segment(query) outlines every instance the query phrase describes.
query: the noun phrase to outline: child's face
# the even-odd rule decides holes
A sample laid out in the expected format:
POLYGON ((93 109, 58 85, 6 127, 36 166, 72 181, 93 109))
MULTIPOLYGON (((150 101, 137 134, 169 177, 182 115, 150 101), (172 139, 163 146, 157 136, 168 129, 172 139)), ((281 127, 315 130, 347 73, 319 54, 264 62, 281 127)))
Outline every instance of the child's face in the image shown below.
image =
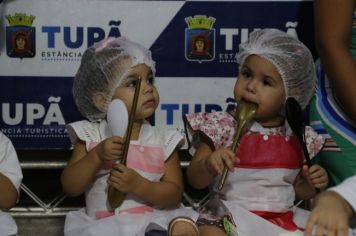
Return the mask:
POLYGON ((285 99, 285 91, 282 79, 276 67, 272 63, 265 59, 256 55, 250 55, 245 61, 240 71, 235 85, 234 92, 235 99, 239 101, 242 99, 258 104, 257 114, 256 112, 255 120, 259 122, 263 125, 279 125, 280 121, 279 113, 283 107, 285 99))
POLYGON ((127 107, 129 112, 131 111, 132 103, 134 95, 136 83, 138 78, 142 78, 140 92, 137 105, 136 114, 136 119, 144 119, 152 115, 157 107, 159 103, 159 95, 156 88, 153 83, 154 83, 154 79, 151 68, 144 64, 139 64, 133 68, 130 74, 125 78, 124 78, 119 87, 117 87, 115 91, 112 99, 120 99, 124 102, 127 107))

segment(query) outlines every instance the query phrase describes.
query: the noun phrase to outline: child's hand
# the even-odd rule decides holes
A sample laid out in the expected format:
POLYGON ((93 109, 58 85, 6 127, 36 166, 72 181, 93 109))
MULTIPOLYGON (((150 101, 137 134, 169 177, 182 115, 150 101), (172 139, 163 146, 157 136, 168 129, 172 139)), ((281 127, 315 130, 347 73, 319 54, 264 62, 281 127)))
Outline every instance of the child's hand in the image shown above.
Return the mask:
POLYGON ((122 157, 124 145, 124 139, 120 137, 116 136, 112 136, 114 137, 108 138, 106 139, 99 144, 95 147, 95 150, 98 156, 102 161, 109 160, 121 159, 122 157))
POLYGON ((130 168, 127 168, 125 165, 121 164, 115 164, 111 172, 110 176, 108 180, 108 183, 116 189, 120 191, 120 192, 129 193, 135 192, 135 191, 138 187, 142 181, 143 177, 140 175, 134 170, 130 168))
POLYGON ((348 236, 348 218, 350 217, 347 212, 352 212, 344 199, 335 192, 331 191, 327 191, 322 193, 316 198, 315 205, 314 209, 312 210, 306 225, 305 235, 309 236, 314 235, 333 235, 348 236))
POLYGON ((315 164, 316 165, 312 165, 310 168, 306 165, 303 166, 302 171, 302 176, 313 186, 318 189, 323 190, 328 186, 328 176, 324 168, 319 165, 315 164))
POLYGON ((207 170, 208 170, 215 173, 214 174, 222 175, 225 165, 226 165, 229 170, 233 171, 234 167, 234 163, 239 161, 239 160, 231 150, 223 148, 220 148, 212 153, 211 155, 207 156, 204 160, 204 164, 207 170))

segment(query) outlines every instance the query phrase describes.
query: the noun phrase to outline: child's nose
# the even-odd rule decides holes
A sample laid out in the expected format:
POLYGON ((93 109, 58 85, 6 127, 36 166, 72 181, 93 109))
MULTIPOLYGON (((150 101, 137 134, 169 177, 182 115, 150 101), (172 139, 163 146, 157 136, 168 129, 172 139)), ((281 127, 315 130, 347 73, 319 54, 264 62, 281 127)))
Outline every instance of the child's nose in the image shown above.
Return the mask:
POLYGON ((148 81, 144 81, 142 85, 143 85, 143 91, 144 93, 148 93, 153 91, 153 85, 147 80, 148 81))
POLYGON ((253 79, 252 79, 248 82, 247 87, 248 92, 255 93, 256 91, 256 81, 253 79))

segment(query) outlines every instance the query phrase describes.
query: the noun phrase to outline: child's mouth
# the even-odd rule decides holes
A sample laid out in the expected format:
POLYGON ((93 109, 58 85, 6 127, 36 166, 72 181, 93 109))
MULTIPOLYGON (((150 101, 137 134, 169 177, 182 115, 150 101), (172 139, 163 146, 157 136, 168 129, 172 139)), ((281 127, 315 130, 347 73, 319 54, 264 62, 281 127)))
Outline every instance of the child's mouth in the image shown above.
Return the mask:
POLYGON ((144 107, 153 107, 155 104, 155 100, 154 99, 150 99, 146 101, 142 104, 144 107))
POLYGON ((258 108, 258 103, 255 102, 251 99, 244 97, 240 99, 243 100, 248 103, 252 103, 256 105, 258 108))

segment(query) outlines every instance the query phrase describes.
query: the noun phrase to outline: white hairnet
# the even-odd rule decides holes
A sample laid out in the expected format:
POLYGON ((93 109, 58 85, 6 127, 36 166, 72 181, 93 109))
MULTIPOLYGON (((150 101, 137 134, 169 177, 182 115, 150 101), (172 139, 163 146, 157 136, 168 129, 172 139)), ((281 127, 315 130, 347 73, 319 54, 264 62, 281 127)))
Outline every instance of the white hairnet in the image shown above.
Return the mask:
POLYGON ((312 56, 308 48, 301 42, 297 39, 281 31, 273 29, 254 30, 249 36, 249 40, 245 43, 240 44, 239 48, 239 52, 237 56, 237 61, 241 67, 248 56, 254 54, 259 56, 269 61, 276 67, 280 74, 284 84, 286 94, 286 98, 293 97, 297 100, 303 109, 307 106, 314 92, 316 80, 316 75, 314 63, 312 56))
POLYGON ((90 47, 85 51, 82 57, 80 66, 75 76, 73 86, 73 93, 74 99, 79 110, 83 116, 92 121, 96 121, 105 118, 108 106, 112 99, 113 94, 115 90, 120 84, 123 78, 124 78, 130 73, 132 68, 139 64, 145 64, 150 67, 154 75, 155 72, 155 64, 151 56, 151 52, 147 49, 138 44, 131 41, 123 37, 116 38, 112 37, 109 37, 90 47), (94 102, 94 96, 100 93, 102 96, 103 101, 100 107, 94 102))

